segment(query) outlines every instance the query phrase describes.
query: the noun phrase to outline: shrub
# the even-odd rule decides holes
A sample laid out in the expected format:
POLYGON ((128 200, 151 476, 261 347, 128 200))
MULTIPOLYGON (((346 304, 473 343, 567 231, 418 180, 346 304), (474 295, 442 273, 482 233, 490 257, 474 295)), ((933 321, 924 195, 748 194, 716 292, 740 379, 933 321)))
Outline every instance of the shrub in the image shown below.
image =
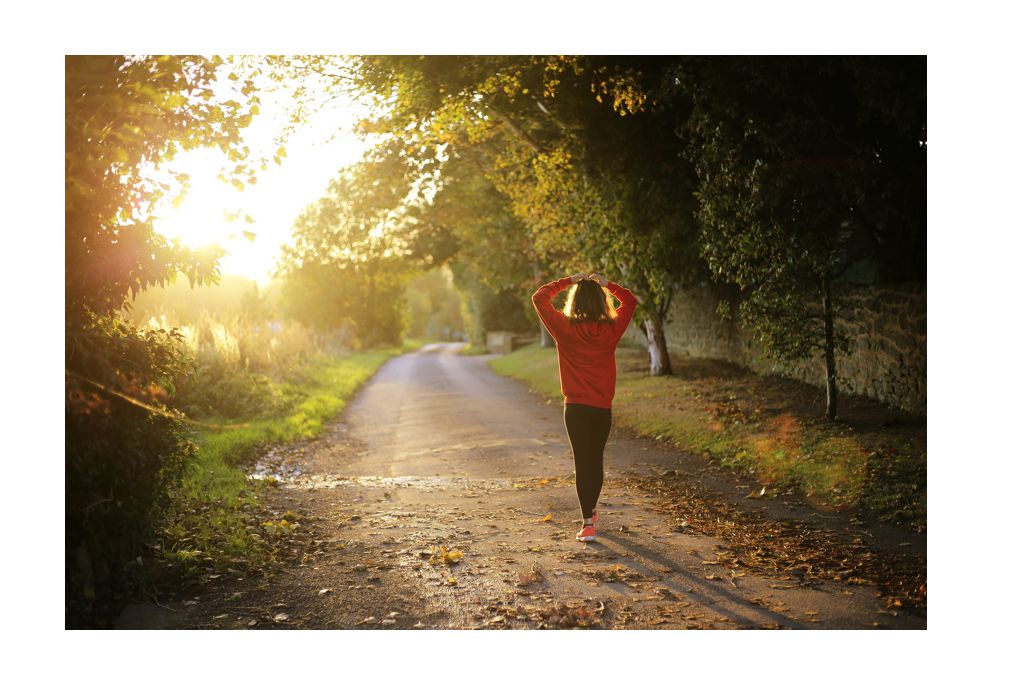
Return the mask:
POLYGON ((178 420, 157 412, 186 368, 185 350, 177 336, 165 331, 141 331, 114 316, 88 316, 80 326, 68 330, 66 356, 66 518, 65 561, 67 627, 107 627, 121 603, 132 591, 137 558, 143 555, 142 548, 167 505, 167 489, 178 481, 194 450, 178 420))
MULTIPOLYGON (((212 315, 204 313, 194 322, 179 328, 193 361, 194 371, 179 382, 176 404, 189 415, 198 418, 215 418, 226 419, 268 417, 286 409, 283 396, 273 382, 298 381, 302 371, 319 355, 336 355, 348 351, 348 332, 342 331, 322 332, 291 321, 268 321, 237 314, 212 315)), ((150 326, 168 327, 168 318, 151 319, 150 326)))

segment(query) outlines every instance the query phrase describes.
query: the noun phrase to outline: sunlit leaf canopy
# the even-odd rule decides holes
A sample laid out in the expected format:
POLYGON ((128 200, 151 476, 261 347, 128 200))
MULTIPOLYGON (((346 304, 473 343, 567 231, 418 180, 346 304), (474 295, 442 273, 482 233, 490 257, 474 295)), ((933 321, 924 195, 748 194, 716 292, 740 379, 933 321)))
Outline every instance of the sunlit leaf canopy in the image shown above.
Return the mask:
MULTIPOLYGON (((103 313, 120 307, 128 297, 150 286, 163 283, 180 270, 196 284, 214 276, 219 251, 198 252, 177 243, 173 244, 151 230, 151 210, 171 187, 165 182, 154 184, 143 173, 144 165, 158 165, 181 151, 214 145, 223 148, 233 160, 240 161, 249 155, 239 136, 240 127, 249 123, 255 100, 211 102, 210 87, 223 60, 219 58, 137 57, 99 56, 68 58, 66 73, 66 207, 67 261, 66 282, 68 309, 78 305, 103 313)), ((184 185, 187 179, 181 174, 176 181, 184 185)))
MULTIPOLYGON (((92 158, 96 171, 118 181, 98 194, 108 199, 90 221, 68 221, 68 294, 104 304, 105 310, 127 304, 132 295, 181 271, 195 283, 215 279, 220 248, 193 249, 208 233, 199 228, 210 201, 191 204, 188 215, 178 215, 187 241, 174 244, 152 231, 152 208, 163 201, 172 184, 143 176, 177 155, 207 146, 228 158, 221 178, 243 201, 228 209, 235 234, 272 235, 278 274, 296 310, 311 321, 331 324, 356 307, 351 297, 327 313, 303 299, 339 292, 339 284, 363 283, 365 309, 387 306, 391 313, 411 274, 439 265, 449 265, 471 308, 506 293, 516 301, 551 274, 598 270, 620 280, 640 297, 638 320, 657 356, 656 369, 667 368, 662 331, 675 290, 711 279, 736 288, 745 296, 739 312, 775 354, 789 360, 819 345, 818 320, 825 316, 804 304, 856 262, 872 259, 881 273, 904 279, 922 266, 924 99, 916 80, 921 66, 898 58, 686 58, 669 56, 267 56, 231 58, 94 58, 108 61, 105 75, 94 80, 85 69, 86 59, 68 67, 68 140, 90 140, 85 131, 90 107, 109 119, 97 146, 68 148, 68 210, 87 220, 82 181, 92 158), (294 164, 288 139, 309 127, 328 104, 354 113, 354 131, 369 142, 354 160, 322 167, 313 195, 301 197, 284 222, 278 215, 266 223, 249 210, 259 179, 294 164), (268 93, 281 94, 285 105, 269 146, 249 147, 253 124, 266 110, 268 93), (115 85, 113 110, 102 110, 102 77, 115 85)), ((296 195, 279 187, 258 197, 280 201, 296 195)), ((177 171, 172 179, 184 189, 194 176, 177 171)))
POLYGON ((254 184, 235 175, 246 170, 232 165, 218 147, 182 153, 156 172, 154 176, 171 178, 169 170, 185 171, 190 182, 185 194, 176 194, 156 210, 154 228, 168 238, 180 238, 186 245, 197 246, 218 243, 228 252, 220 262, 222 272, 242 275, 264 284, 270 280, 283 244, 289 240, 294 222, 303 209, 323 195, 330 181, 346 166, 358 160, 372 142, 352 131, 355 122, 372 109, 339 90, 341 60, 336 57, 308 58, 310 67, 298 58, 262 57, 236 57, 233 63, 220 70, 216 89, 220 98, 242 80, 228 78, 240 74, 254 81, 259 102, 257 114, 241 135, 256 159, 254 184))

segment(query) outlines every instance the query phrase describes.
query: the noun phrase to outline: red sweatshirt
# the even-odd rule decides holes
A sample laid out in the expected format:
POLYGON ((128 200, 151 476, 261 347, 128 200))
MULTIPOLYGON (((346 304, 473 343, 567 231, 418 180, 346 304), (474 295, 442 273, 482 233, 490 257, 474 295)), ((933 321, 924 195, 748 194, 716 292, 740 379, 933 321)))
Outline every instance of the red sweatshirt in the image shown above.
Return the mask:
POLYGON ((605 287, 620 301, 616 321, 612 324, 601 322, 588 322, 570 323, 567 317, 552 305, 550 299, 573 284, 568 276, 541 286, 531 298, 541 320, 556 342, 561 387, 566 403, 575 403, 610 409, 614 397, 616 377, 615 348, 630 322, 637 303, 635 296, 629 291, 611 281, 605 287))

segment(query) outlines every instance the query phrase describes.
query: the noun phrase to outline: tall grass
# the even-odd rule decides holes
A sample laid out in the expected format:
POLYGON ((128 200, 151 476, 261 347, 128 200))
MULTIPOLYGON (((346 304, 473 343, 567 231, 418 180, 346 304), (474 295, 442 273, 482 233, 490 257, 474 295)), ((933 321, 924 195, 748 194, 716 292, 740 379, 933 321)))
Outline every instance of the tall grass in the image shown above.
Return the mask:
POLYGON ((191 436, 198 449, 171 497, 172 502, 157 544, 162 572, 182 573, 184 577, 230 570, 249 571, 276 560, 282 543, 277 537, 289 532, 266 527, 262 497, 270 482, 250 479, 247 472, 258 452, 267 445, 313 438, 323 432, 326 423, 338 415, 356 390, 390 357, 420 344, 415 342, 377 350, 353 352, 348 331, 319 331, 288 321, 270 321, 239 314, 203 314, 191 323, 171 323, 166 317, 152 318, 148 325, 159 328, 179 327, 193 360, 193 373, 177 385, 174 403, 195 421, 224 425, 217 430, 195 425, 191 436))
POLYGON ((310 328, 293 321, 264 319, 237 313, 211 315, 203 312, 194 322, 172 323, 164 316, 149 319, 149 326, 157 328, 178 327, 193 359, 194 373, 181 381, 175 395, 175 404, 186 413, 197 418, 229 419, 269 417, 289 409, 289 399, 278 385, 312 383, 314 371, 323 361, 351 353, 350 332, 346 330, 323 331, 310 328))

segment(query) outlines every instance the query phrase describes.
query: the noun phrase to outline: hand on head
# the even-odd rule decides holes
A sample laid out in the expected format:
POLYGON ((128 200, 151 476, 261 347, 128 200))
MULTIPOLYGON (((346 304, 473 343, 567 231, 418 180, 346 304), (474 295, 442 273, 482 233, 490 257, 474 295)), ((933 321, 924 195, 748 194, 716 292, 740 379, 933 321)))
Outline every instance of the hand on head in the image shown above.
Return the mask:
POLYGON ((600 284, 600 286, 604 287, 608 284, 608 280, 596 273, 592 273, 588 278, 593 280, 600 284))
POLYGON ((581 273, 577 273, 571 276, 572 283, 576 283, 584 279, 589 279, 588 275, 581 273))

